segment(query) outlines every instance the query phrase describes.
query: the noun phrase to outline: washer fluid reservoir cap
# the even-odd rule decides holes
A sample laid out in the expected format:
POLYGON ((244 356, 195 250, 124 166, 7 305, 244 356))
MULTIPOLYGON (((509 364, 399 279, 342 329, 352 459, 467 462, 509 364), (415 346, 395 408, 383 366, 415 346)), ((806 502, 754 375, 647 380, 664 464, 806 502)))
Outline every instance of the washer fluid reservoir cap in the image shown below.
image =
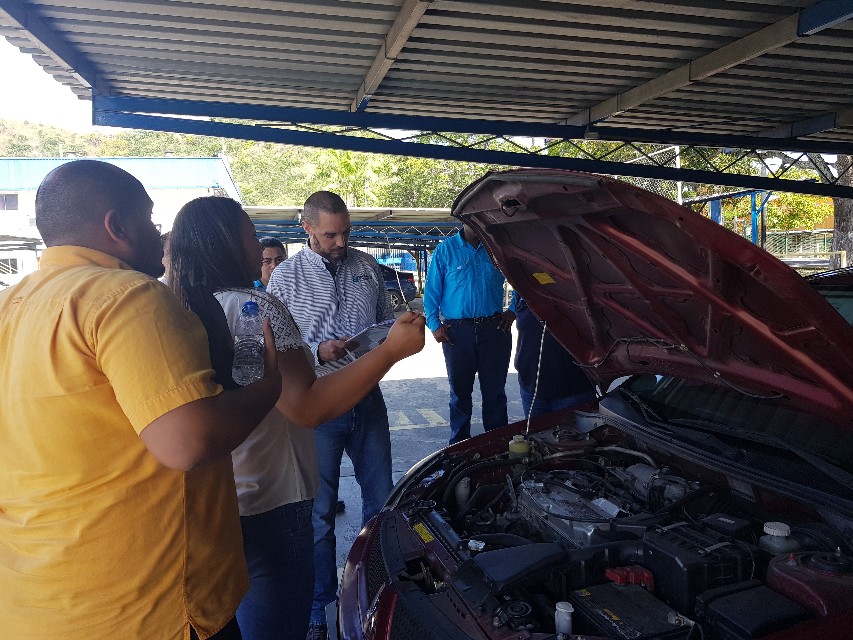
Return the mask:
POLYGON ((764 534, 765 533, 772 536, 784 537, 788 537, 791 532, 790 526, 781 522, 766 522, 763 527, 764 534))

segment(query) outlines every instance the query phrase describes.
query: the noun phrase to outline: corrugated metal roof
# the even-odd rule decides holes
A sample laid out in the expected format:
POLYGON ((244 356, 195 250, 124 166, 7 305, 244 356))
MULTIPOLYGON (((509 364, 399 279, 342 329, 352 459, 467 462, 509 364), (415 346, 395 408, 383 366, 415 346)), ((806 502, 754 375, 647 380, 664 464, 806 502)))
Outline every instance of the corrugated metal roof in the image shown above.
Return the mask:
MULTIPOLYGON (((205 189, 210 188, 223 190, 234 199, 241 200, 238 188, 232 177, 224 160, 218 157, 208 158, 167 157, 163 158, 136 157, 104 157, 95 159, 111 163, 127 171, 137 178, 148 189, 205 189)), ((24 191, 37 189, 45 175, 58 166, 77 158, 0 158, 0 190, 11 191, 24 191)))
POLYGON ((687 0, 628 2, 621 0, 504 1, 328 0, 308 3, 285 0, 250 0, 223 2, 68 0, 30 2, 0 0, 0 32, 80 96, 88 96, 92 87, 104 95, 186 99, 352 112, 368 98, 367 112, 584 125, 597 122, 599 127, 673 130, 703 134, 719 133, 853 142, 853 30, 851 1, 767 0, 687 0))

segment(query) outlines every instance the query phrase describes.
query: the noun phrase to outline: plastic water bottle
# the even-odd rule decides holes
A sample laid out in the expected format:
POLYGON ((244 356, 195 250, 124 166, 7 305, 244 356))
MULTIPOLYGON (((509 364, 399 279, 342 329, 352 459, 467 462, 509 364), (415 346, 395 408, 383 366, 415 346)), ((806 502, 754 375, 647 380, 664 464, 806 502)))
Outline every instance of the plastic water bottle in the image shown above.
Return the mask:
POLYGON ((264 374, 264 343, 262 321, 257 303, 253 301, 247 301, 243 305, 237 321, 235 336, 235 349, 232 373, 233 380, 243 387, 262 378, 264 374))

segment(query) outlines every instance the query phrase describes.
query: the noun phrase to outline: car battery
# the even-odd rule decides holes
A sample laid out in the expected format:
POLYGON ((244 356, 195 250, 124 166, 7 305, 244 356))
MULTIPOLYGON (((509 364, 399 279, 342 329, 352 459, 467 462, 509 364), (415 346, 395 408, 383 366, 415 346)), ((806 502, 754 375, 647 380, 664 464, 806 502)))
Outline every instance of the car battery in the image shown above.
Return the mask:
POLYGON ((637 640, 677 640, 687 638, 691 630, 691 626, 685 626, 683 618, 640 586, 634 585, 619 585, 609 583, 571 591, 568 599, 574 607, 573 633, 595 635, 614 639, 637 640))

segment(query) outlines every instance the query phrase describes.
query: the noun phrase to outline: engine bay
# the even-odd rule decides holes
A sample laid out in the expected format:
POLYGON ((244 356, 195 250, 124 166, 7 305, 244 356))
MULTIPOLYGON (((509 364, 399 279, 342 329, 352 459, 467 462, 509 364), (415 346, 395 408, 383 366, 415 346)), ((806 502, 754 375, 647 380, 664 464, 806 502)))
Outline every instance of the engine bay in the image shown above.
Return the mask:
POLYGON ((849 536, 853 523, 843 516, 722 473, 712 465, 687 462, 670 453, 653 450, 606 426, 583 434, 571 426, 559 425, 527 436, 515 436, 507 448, 462 456, 446 455, 397 505, 412 528, 426 528, 448 554, 424 558, 406 574, 427 594, 453 589, 471 610, 489 622, 491 637, 570 637, 628 639, 677 638, 733 640, 764 637, 853 608, 853 558, 849 536))

